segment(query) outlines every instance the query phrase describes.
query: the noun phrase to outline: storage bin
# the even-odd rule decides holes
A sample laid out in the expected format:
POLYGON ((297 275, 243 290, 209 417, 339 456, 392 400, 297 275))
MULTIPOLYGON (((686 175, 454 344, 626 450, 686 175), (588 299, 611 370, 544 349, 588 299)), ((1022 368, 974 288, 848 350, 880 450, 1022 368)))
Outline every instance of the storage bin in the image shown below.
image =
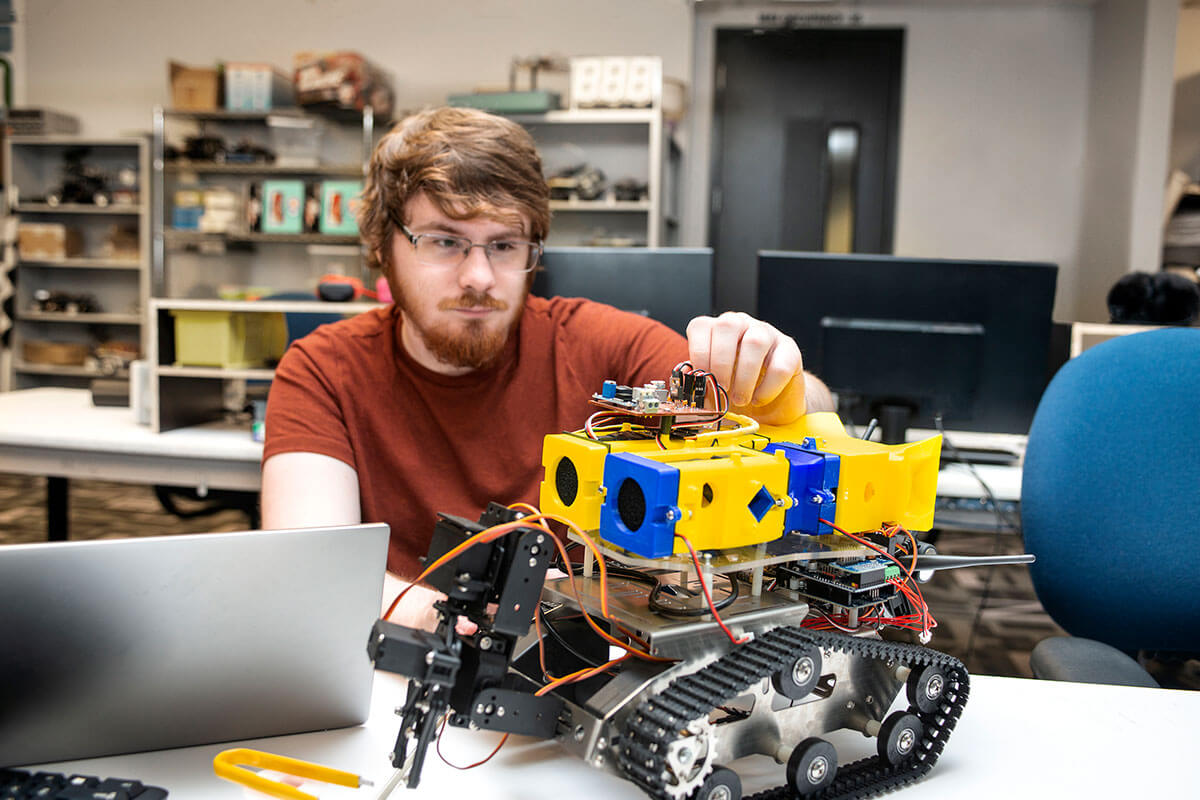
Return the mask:
POLYGON ((276 156, 274 165, 278 167, 314 167, 319 165, 323 126, 318 119, 311 117, 303 117, 279 114, 267 116, 271 148, 276 156))
POLYGON ((286 326, 283 314, 278 312, 234 312, 214 310, 188 310, 174 309, 170 311, 174 318, 176 366, 206 366, 228 368, 241 368, 266 366, 278 360, 286 348, 286 326))

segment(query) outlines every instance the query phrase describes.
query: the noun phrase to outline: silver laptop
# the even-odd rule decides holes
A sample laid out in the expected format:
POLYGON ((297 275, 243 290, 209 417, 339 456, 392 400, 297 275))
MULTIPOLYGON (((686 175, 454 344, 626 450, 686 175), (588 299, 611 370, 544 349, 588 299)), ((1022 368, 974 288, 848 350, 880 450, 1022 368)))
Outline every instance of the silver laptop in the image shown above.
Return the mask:
POLYGON ((386 524, 0 546, 0 766, 15 766, 359 725, 368 715, 373 668, 365 650, 370 629, 379 616, 388 537, 386 524))

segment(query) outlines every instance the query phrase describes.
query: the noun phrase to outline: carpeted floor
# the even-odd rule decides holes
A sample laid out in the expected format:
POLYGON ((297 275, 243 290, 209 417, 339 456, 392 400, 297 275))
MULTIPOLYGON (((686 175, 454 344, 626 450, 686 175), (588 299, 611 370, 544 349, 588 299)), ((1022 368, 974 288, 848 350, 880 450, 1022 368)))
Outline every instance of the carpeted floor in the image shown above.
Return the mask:
MULTIPOLYGON (((1040 639, 1064 633, 1045 613, 1036 599, 1026 566, 997 567, 944 570, 921 588, 938 625, 930 646, 963 659, 972 673, 1030 677, 1029 652, 1040 639)), ((151 487, 95 481, 72 481, 70 485, 70 535, 74 540, 183 533, 244 530, 253 526, 245 511, 228 509, 184 520, 166 512, 151 487)), ((46 541, 45 479, 44 478, 0 474, 0 544, 46 541)), ((1020 536, 1010 533, 947 531, 939 532, 936 543, 939 553, 973 555, 1021 552, 1020 536)), ((1200 688, 1200 679, 1193 661, 1178 682, 1182 685, 1200 688)), ((184 513, 200 510, 207 501, 177 500, 184 513)))

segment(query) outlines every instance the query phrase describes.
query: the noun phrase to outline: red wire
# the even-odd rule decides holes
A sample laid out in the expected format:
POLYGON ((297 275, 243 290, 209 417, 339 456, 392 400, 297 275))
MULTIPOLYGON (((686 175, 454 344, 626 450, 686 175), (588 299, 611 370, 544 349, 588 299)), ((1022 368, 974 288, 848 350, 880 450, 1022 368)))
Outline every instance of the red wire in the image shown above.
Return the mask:
POLYGON ((694 562, 704 595, 714 619, 732 642, 736 644, 743 644, 750 641, 750 637, 745 636, 740 639, 734 637, 732 632, 720 618, 706 583, 703 579, 701 568, 697 553, 689 539, 683 534, 675 532, 675 536, 681 539, 687 547, 694 562))
POLYGON ((481 760, 466 766, 460 766, 448 761, 441 751, 441 741, 448 717, 444 717, 439 728, 435 748, 437 754, 442 761, 449 766, 455 769, 465 771, 482 765, 486 763, 497 754, 508 738, 509 734, 505 733, 491 753, 481 760))

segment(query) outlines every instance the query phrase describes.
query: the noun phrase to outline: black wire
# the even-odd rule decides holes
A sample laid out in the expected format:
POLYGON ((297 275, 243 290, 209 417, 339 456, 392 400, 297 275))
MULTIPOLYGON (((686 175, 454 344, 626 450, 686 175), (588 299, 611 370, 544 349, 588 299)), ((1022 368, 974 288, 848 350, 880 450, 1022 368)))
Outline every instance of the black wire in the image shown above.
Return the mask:
MULTIPOLYGON (((946 435, 941 414, 935 414, 934 418, 935 424, 944 444, 952 451, 952 460, 965 465, 982 487, 996 516, 996 527, 993 537, 992 555, 997 555, 1001 548, 1001 537, 1006 525, 1020 537, 1023 535, 1019 519, 1015 521, 1010 519, 1007 514, 1000 506, 990 486, 977 471, 972 463, 962 458, 961 454, 946 435)), ((992 565, 987 568, 979 603, 969 629, 969 634, 962 661, 970 668, 979 626, 988 601, 996 566, 992 565)))
POLYGON ((566 640, 545 615, 543 605, 539 602, 538 611, 541 625, 546 629, 560 646, 581 662, 591 667, 598 667, 601 663, 594 660, 584 655, 577 650, 569 643, 566 640))
POLYGON ((680 609, 667 607, 658 599, 662 592, 666 590, 666 585, 657 581, 648 598, 648 605, 650 610, 666 616, 683 617, 698 617, 710 613, 714 610, 719 612, 733 603, 740 594, 739 582, 731 575, 726 576, 730 586, 728 594, 722 599, 714 603, 713 609, 709 609, 707 605, 694 609, 680 609))

